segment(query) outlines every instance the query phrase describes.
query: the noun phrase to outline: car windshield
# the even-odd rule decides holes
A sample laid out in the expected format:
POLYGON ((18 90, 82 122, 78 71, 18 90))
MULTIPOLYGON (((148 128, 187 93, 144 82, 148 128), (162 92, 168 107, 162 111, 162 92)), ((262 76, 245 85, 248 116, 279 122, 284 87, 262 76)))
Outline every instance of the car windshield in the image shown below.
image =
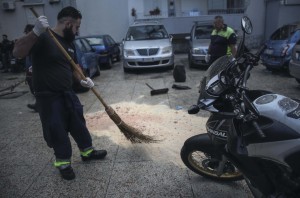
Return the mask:
POLYGON ((163 25, 145 25, 143 26, 134 26, 130 27, 126 36, 126 40, 148 40, 159 39, 163 39, 168 38, 168 34, 163 25))
POLYGON ((104 45, 104 43, 103 38, 97 37, 92 37, 94 38, 90 37, 92 38, 86 38, 91 46, 98 45, 104 45))
POLYGON ((200 25, 202 26, 197 26, 195 27, 195 31, 194 38, 197 39, 210 39, 210 36, 213 29, 213 26, 211 25, 200 25))
POLYGON ((295 31, 295 29, 298 27, 295 25, 287 25, 285 26, 284 26, 276 30, 271 36, 271 40, 288 40, 292 35, 295 31))

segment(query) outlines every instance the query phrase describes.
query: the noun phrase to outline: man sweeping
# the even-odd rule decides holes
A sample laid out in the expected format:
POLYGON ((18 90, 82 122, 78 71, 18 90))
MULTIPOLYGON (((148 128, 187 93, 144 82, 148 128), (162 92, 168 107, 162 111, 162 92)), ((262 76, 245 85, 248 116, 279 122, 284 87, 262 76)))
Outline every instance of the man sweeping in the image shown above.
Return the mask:
MULTIPOLYGON (((107 150, 97 150, 93 148, 91 136, 87 128, 83 113, 83 108, 77 96, 72 90, 72 76, 75 75, 79 80, 79 75, 73 70, 69 61, 60 51, 51 38, 47 28, 49 28, 48 22, 46 16, 39 16, 32 31, 17 41, 14 48, 13 53, 15 57, 22 58, 29 54, 31 54, 33 74, 33 85, 39 114, 43 129, 43 136, 48 146, 54 150, 55 159, 54 166, 58 168, 63 179, 70 180, 75 179, 75 174, 71 166, 72 148, 68 133, 70 133, 80 150, 81 157, 83 161, 102 159, 107 155, 107 150)), ((70 6, 62 9, 57 16, 57 24, 51 31, 55 37, 72 58, 76 61, 75 47, 72 43, 78 33, 80 27, 82 16, 78 10, 70 6)), ((91 88, 95 85, 89 77, 84 80, 80 80, 81 85, 85 87, 91 88)))

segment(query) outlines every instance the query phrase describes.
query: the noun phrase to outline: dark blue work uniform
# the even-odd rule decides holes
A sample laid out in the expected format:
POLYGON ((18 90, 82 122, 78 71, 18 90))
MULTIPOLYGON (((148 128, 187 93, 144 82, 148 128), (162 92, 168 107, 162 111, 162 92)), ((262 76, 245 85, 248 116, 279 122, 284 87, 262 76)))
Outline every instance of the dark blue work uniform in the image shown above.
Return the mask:
MULTIPOLYGON (((33 82, 39 115, 42 123, 44 139, 49 147, 54 149, 54 153, 57 159, 62 160, 69 160, 72 155, 72 149, 69 137, 69 133, 71 134, 81 151, 84 151, 92 148, 92 140, 83 115, 83 108, 77 96, 72 89, 72 79, 73 73, 71 65, 51 38, 48 32, 45 32, 39 37, 37 42, 33 47, 31 52, 32 56, 33 74, 33 82)), ((61 37, 53 32, 56 38, 73 59, 76 61, 75 52, 75 48, 73 44, 66 41, 61 37)))
POLYGON ((218 31, 215 29, 214 28, 211 34, 211 41, 210 45, 209 54, 211 55, 210 60, 210 64, 214 62, 217 59, 225 55, 232 55, 231 48, 228 46, 233 45, 235 45, 237 42, 237 38, 235 33, 233 29, 224 24, 224 28, 219 31, 218 31))

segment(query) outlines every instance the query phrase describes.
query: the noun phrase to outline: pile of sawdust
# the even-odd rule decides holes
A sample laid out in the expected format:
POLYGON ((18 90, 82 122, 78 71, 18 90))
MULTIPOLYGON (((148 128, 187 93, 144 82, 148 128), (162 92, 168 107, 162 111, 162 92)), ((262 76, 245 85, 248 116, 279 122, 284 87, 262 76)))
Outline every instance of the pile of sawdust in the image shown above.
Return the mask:
MULTIPOLYGON (((177 136, 184 136, 184 138, 189 136, 194 135, 205 132, 205 123, 208 118, 204 118, 197 116, 193 115, 189 115, 186 110, 174 110, 164 105, 152 105, 131 103, 125 102, 127 103, 119 103, 112 106, 115 111, 121 118, 124 122, 131 126, 140 130, 143 134, 152 136, 156 139, 163 140, 167 140, 171 141, 179 138, 181 138, 177 136)), ((94 113, 86 114, 87 125, 92 134, 101 136, 102 135, 108 135, 108 136, 121 134, 118 128, 109 117, 105 111, 99 111, 94 113)))

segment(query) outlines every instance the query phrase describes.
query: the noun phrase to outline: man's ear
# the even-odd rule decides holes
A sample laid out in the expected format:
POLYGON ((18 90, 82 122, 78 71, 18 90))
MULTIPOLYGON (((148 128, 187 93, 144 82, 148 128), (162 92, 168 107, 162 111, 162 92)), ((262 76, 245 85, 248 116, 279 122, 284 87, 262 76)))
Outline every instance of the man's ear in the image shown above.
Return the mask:
POLYGON ((65 24, 66 29, 67 28, 70 28, 72 24, 70 23, 72 22, 67 21, 65 24))

